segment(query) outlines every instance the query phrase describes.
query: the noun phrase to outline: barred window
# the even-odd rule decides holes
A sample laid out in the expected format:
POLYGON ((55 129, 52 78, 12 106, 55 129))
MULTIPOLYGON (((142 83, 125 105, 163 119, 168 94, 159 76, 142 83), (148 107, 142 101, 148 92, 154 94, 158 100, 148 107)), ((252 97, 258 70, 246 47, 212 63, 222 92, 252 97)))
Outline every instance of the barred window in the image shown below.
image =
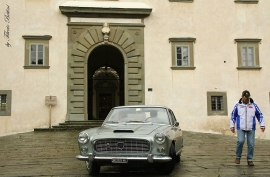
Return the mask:
POLYGON ((212 111, 223 111, 223 97, 221 96, 212 96, 211 99, 211 103, 212 111))
POLYGON ((218 92, 214 91, 216 92, 207 92, 207 112, 208 116, 226 116, 228 115, 227 106, 227 93, 225 92, 218 92))
POLYGON ((11 116, 11 107, 12 95, 12 91, 10 90, 0 90, 0 116, 11 116))
POLYGON ((7 95, 0 95, 0 111, 6 111, 7 109, 7 95))

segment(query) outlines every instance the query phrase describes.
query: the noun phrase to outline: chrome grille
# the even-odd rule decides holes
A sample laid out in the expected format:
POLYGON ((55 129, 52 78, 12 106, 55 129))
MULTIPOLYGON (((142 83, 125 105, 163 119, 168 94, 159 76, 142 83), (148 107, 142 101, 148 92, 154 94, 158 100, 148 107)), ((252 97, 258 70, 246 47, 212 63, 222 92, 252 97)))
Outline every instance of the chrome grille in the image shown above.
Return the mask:
POLYGON ((97 140, 94 144, 94 148, 96 152, 101 153, 101 152, 104 153, 146 153, 150 151, 150 145, 149 141, 140 139, 99 139, 101 140, 97 140))

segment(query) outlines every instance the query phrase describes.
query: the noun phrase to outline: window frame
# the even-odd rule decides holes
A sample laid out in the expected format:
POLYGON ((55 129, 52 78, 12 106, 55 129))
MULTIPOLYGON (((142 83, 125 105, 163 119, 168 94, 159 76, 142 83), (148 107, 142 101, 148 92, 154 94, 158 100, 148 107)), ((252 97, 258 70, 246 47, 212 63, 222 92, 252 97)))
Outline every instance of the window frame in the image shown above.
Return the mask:
POLYGON ((176 58, 175 56, 175 62, 177 67, 189 67, 190 65, 190 50, 188 45, 176 45, 175 48, 175 54, 176 58), (181 47, 182 59, 181 57, 182 63, 183 64, 184 63, 183 60, 184 62, 183 55, 183 48, 186 47, 188 48, 188 52, 187 50, 188 54, 188 65, 186 66, 181 65, 183 66, 181 66, 177 65, 177 61, 179 60, 177 54, 178 54, 177 51, 178 53, 177 48, 180 47, 181 47))
POLYGON ((256 56, 255 47, 253 46, 243 45, 245 46, 241 46, 241 58, 242 56, 241 61, 241 63, 243 67, 252 67, 256 66, 256 56), (251 49, 253 57, 252 61, 253 65, 252 66, 248 66, 249 62, 249 49, 251 49), (244 56, 244 48, 246 48, 246 59, 244 56), (243 64, 246 63, 245 65, 243 64))
POLYGON ((238 61, 238 65, 237 69, 242 69, 255 70, 259 70, 263 67, 260 67, 259 49, 259 44, 261 41, 261 39, 235 39, 235 41, 237 44, 237 51, 238 61), (243 47, 253 47, 254 53, 254 66, 243 66, 243 47))
POLYGON ((188 38, 169 38, 169 42, 171 43, 171 47, 172 63, 171 69, 174 70, 193 70, 197 67, 194 66, 194 47, 193 43, 195 43, 196 39, 197 38, 186 37, 188 38), (188 47, 189 62, 188 60, 189 65, 187 66, 177 66, 177 53, 176 48, 178 47, 188 47))
POLYGON ((50 68, 49 63, 49 40, 53 37, 49 35, 39 36, 23 35, 25 36, 21 36, 25 39, 25 54, 24 69, 48 69, 50 68), (43 65, 33 64, 31 64, 31 45, 35 45, 33 44, 38 45, 43 45, 43 65))
POLYGON ((36 64, 32 64, 31 51, 30 49, 29 52, 29 63, 31 66, 44 66, 45 60, 45 45, 41 43, 30 43, 29 45, 31 49, 32 44, 33 46, 34 44, 37 48, 36 49, 36 54, 35 52, 36 58, 36 64), (38 48, 39 45, 42 45, 42 49, 43 47, 42 51, 43 57, 42 55, 43 63, 42 65, 40 64, 38 64, 38 51, 39 53, 38 48))
POLYGON ((207 115, 210 116, 226 116, 228 115, 227 98, 227 93, 225 92, 207 92, 207 115), (221 96, 223 99, 223 110, 219 111, 212 111, 211 97, 213 96, 221 96))
POLYGON ((0 95, 8 95, 6 96, 7 102, 7 107, 6 111, 0 111, 0 116, 11 116, 11 107, 12 103, 11 105, 12 99, 12 91, 10 90, 0 90, 0 95))

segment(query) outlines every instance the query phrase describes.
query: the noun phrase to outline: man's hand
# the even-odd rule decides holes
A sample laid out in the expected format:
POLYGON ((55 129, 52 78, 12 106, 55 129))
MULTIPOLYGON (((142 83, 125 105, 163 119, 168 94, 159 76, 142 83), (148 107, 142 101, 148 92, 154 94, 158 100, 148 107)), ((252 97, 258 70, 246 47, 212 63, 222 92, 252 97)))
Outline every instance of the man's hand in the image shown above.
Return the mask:
POLYGON ((265 131, 265 127, 261 127, 261 131, 264 132, 265 131))
POLYGON ((231 132, 234 133, 235 133, 235 129, 233 128, 231 128, 231 132))

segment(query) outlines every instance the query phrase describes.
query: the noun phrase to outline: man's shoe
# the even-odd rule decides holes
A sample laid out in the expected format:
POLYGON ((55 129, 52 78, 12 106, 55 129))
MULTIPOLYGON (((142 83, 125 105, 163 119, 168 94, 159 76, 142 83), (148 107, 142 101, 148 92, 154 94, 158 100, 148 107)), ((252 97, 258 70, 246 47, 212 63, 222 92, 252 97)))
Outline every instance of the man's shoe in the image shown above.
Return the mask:
POLYGON ((240 158, 236 158, 235 161, 236 164, 240 164, 240 158))
POLYGON ((254 165, 253 161, 249 161, 247 162, 248 166, 254 166, 254 165))

